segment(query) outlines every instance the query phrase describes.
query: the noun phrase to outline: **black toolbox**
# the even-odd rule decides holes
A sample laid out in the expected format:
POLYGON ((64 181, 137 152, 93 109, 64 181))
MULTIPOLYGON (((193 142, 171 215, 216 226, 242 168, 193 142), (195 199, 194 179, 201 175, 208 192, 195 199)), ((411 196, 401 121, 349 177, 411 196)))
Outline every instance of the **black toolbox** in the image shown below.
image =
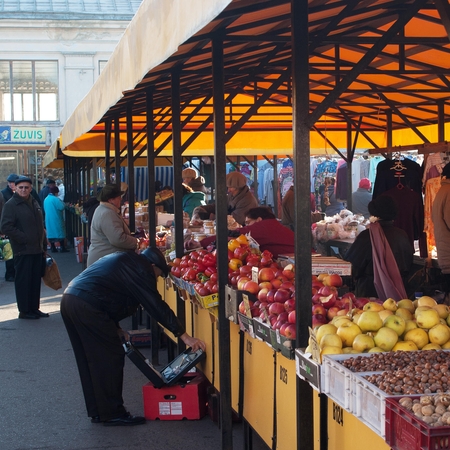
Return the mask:
POLYGON ((130 359, 151 382, 154 387, 159 388, 166 386, 172 386, 180 380, 183 376, 187 372, 197 364, 206 358, 206 353, 199 349, 194 353, 191 348, 186 349, 183 353, 180 354, 171 362, 160 371, 154 368, 150 361, 135 347, 129 342, 125 342, 123 345, 126 354, 130 359))

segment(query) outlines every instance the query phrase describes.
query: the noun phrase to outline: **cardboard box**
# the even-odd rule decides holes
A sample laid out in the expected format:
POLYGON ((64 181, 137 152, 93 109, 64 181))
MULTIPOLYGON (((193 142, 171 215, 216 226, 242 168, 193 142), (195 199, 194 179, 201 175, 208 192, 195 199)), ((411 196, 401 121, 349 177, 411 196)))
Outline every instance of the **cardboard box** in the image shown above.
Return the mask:
POLYGON ((347 276, 351 275, 351 263, 343 260, 336 257, 324 257, 320 256, 312 259, 312 274, 317 275, 321 273, 336 274, 343 276, 347 276))
POLYGON ((184 420, 182 419, 194 420, 203 418, 206 414, 207 408, 207 390, 208 384, 207 380, 201 372, 188 372, 174 385, 157 388, 150 382, 143 386, 144 416, 149 420, 184 420))

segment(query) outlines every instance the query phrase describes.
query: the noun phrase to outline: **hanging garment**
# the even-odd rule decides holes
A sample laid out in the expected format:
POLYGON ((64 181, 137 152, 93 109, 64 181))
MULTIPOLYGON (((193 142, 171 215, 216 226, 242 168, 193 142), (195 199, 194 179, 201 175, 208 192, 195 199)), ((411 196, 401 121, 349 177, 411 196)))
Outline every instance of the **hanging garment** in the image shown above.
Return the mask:
POLYGON ((379 223, 375 222, 369 226, 369 230, 372 246, 372 253, 374 277, 374 283, 379 299, 383 301, 388 298, 392 298, 397 301, 407 298, 406 292, 400 272, 389 243, 387 240, 382 228, 379 223))
POLYGON ((347 177, 348 171, 348 167, 346 162, 341 159, 338 163, 337 174, 336 172, 335 193, 336 199, 339 201, 346 201, 347 199, 348 181, 347 177))
POLYGON ((436 246, 434 230, 434 225, 432 219, 432 206, 437 193, 441 186, 441 177, 435 177, 427 180, 425 187, 424 216, 424 231, 426 232, 428 253, 431 254, 432 251, 436 246))

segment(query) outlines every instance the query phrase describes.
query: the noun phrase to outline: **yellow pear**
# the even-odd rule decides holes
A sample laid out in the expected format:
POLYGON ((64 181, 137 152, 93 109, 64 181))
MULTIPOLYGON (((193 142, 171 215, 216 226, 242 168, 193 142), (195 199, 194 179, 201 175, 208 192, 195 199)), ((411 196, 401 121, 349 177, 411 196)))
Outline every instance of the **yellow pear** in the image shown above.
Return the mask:
POLYGON ((383 302, 383 306, 385 310, 388 310, 394 312, 396 311, 398 307, 397 303, 394 299, 390 298, 388 298, 383 302))
POLYGON ((406 321, 405 322, 405 329, 403 333, 403 337, 409 331, 413 329, 418 328, 417 323, 416 324, 415 320, 408 320, 406 321))
POLYGON ((418 306, 415 311, 413 316, 417 318, 417 316, 420 312, 432 309, 431 307, 427 306, 418 306))
POLYGON ((441 345, 441 348, 444 349, 450 349, 450 340, 445 343, 441 345))
POLYGON ((416 321, 419 328, 430 329, 436 325, 440 323, 440 319, 439 315, 437 311, 433 309, 427 309, 429 310, 424 310, 419 312, 416 317, 416 321))
POLYGON ((316 339, 319 344, 321 340, 324 335, 329 334, 336 334, 337 328, 334 324, 330 323, 322 325, 316 330, 316 339))
POLYGON ((423 296, 418 299, 417 300, 418 305, 419 307, 424 306, 434 307, 437 303, 435 299, 431 297, 427 296, 423 296))
POLYGON ((398 350, 405 351, 417 351, 418 349, 417 345, 412 341, 400 341, 396 343, 392 350, 393 351, 400 351, 398 350))
POLYGON ((356 336, 354 340, 352 345, 353 349, 360 353, 366 352, 372 348, 375 347, 375 343, 373 337, 367 334, 361 334, 356 336))
POLYGON ((333 346, 325 346, 321 351, 321 355, 334 354, 342 354, 342 348, 333 346))
POLYGON ((375 302, 367 302, 363 307, 363 311, 380 311, 384 309, 383 305, 379 303, 375 302))
POLYGON ((429 339, 428 334, 424 329, 420 328, 415 328, 405 333, 404 338, 405 341, 409 340, 414 342, 420 351, 425 345, 429 343, 429 339))
POLYGON ((386 310, 379 311, 378 313, 380 317, 382 320, 383 322, 388 316, 393 315, 394 315, 394 312, 390 310, 384 309, 386 310))
POLYGON ((439 344, 433 343, 428 343, 430 344, 426 344, 421 350, 441 350, 442 348, 439 344))
POLYGON ((405 308, 400 307, 396 310, 395 315, 402 317, 405 321, 413 319, 413 313, 409 311, 409 310, 405 308))
POLYGON ((342 353, 345 354, 349 354, 354 352, 354 349, 351 347, 345 347, 342 349, 342 353))
POLYGON ((439 344, 437 345, 442 345, 447 342, 450 338, 450 328, 446 325, 439 323, 431 328, 428 332, 429 339, 430 343, 439 344))
POLYGON ((357 324, 363 333, 370 331, 377 331, 383 326, 383 322, 377 311, 373 311, 369 310, 363 312, 358 320, 357 324))
POLYGON ((340 337, 336 334, 325 334, 321 339, 319 344, 322 349, 329 346, 342 348, 342 341, 340 337))
POLYGON ((381 327, 376 333, 374 337, 374 341, 376 346, 381 348, 386 351, 391 351, 394 346, 398 340, 398 334, 393 329, 386 327, 381 327))
POLYGON ((406 326, 406 321, 400 316, 395 315, 391 315, 384 320, 383 325, 383 326, 391 328, 396 332, 398 336, 400 336, 404 333, 406 326))
POLYGON ((379 347, 374 347, 370 349, 369 348, 368 353, 380 353, 386 351, 379 347))
POLYGON ((403 308, 408 310, 413 314, 415 310, 415 307, 413 301, 409 299, 403 299, 397 302, 397 307, 399 308, 403 308))
POLYGON ((362 333, 358 325, 352 322, 345 322, 341 324, 337 330, 337 335, 341 337, 344 347, 351 347, 354 339, 357 335, 362 333))
POLYGON ((447 318, 450 313, 450 307, 444 304, 438 304, 433 307, 438 313, 441 319, 447 319, 447 318))
POLYGON ((350 322, 352 321, 349 317, 345 316, 335 316, 330 323, 334 325, 338 329, 340 325, 345 322, 350 322))

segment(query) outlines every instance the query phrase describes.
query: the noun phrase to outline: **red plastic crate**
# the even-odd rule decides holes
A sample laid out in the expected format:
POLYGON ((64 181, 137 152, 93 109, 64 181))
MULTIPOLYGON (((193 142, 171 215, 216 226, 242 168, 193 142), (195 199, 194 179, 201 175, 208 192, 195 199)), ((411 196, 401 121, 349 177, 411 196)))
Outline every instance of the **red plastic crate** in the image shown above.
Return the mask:
POLYGON ((178 383, 172 386, 165 386, 159 389, 154 387, 151 381, 143 386, 144 416, 149 420, 181 420, 186 419, 191 420, 200 419, 206 415, 207 407, 207 390, 208 382, 204 375, 200 372, 188 372, 182 377, 178 383))
MULTIPOLYGON (((445 450, 450 449, 450 426, 430 427, 424 422, 415 417, 413 413, 408 411, 399 404, 400 398, 386 398, 386 442, 390 445, 393 450, 445 450)), ((411 398, 420 398, 420 396, 415 396, 411 398)))

